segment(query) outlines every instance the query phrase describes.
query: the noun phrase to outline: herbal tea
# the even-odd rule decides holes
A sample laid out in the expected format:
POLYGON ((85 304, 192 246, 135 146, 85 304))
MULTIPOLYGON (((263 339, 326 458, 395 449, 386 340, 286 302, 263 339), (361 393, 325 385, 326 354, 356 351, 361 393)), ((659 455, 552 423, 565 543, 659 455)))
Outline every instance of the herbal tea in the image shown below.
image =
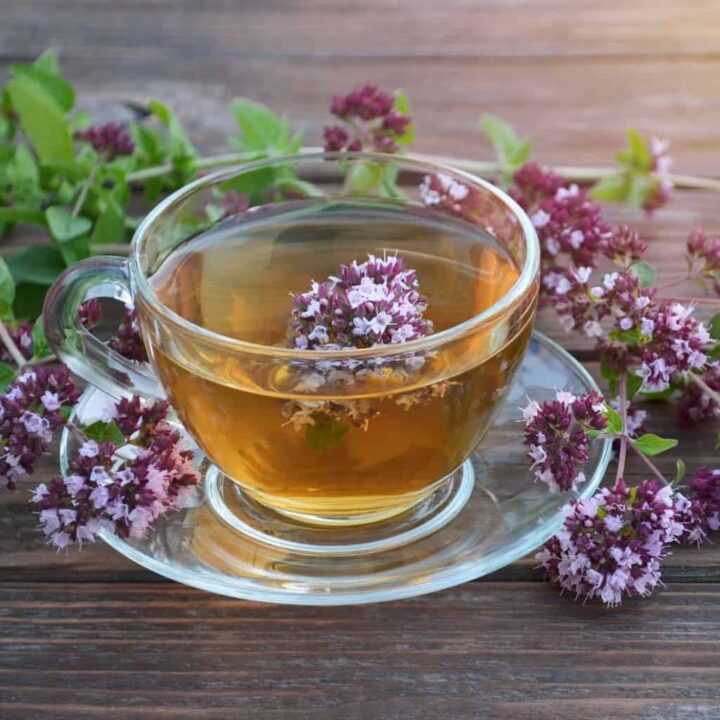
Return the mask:
MULTIPOLYGON (((209 458, 257 500, 277 510, 315 522, 360 522, 399 513, 427 495, 466 459, 479 442, 528 341, 532 311, 532 306, 512 332, 502 321, 438 352, 410 353, 401 360, 333 360, 254 362, 251 355, 171 352, 172 338, 159 349, 151 343, 152 361, 184 425, 200 443, 209 458)), ((293 336, 292 296, 310 291, 312 281, 335 283, 340 266, 366 263, 371 255, 381 259, 397 258, 415 272, 418 293, 426 304, 422 320, 435 334, 464 322, 496 303, 517 280, 520 270, 491 236, 446 215, 419 208, 308 201, 229 219, 173 250, 150 279, 161 303, 192 323, 227 337, 269 347, 303 347, 293 336)), ((380 328, 399 333, 388 315, 380 328)), ((143 304, 139 306, 141 321, 149 322, 143 304)), ((403 339, 392 335, 399 350, 403 339)), ((310 311, 303 305, 296 318, 310 311)))

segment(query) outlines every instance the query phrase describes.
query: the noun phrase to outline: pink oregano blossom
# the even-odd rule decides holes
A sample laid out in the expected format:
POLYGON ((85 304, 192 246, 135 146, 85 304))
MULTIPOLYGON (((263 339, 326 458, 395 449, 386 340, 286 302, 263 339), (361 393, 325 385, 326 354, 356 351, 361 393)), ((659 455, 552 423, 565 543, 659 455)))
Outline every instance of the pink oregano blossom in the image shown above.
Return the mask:
POLYGON ((326 151, 358 151, 370 149, 381 152, 396 152, 399 148, 399 142, 405 134, 412 121, 410 116, 398 110, 396 106, 396 99, 393 95, 380 91, 374 83, 368 83, 346 94, 333 97, 330 107, 330 113, 340 120, 343 124, 326 127, 324 131, 324 146, 326 151))
POLYGON ((102 528, 122 537, 144 538, 155 521, 170 511, 183 508, 199 478, 193 462, 193 454, 178 431, 167 423, 168 404, 164 402, 149 404, 136 397, 119 401, 110 409, 106 419, 118 428, 123 438, 104 441, 84 439, 69 466, 69 473, 65 478, 55 477, 47 484, 37 485, 32 500, 43 531, 59 549, 93 540, 102 528))
POLYGON ((380 258, 369 254, 368 261, 341 266, 337 276, 332 276, 322 282, 313 281, 309 291, 292 295, 292 305, 290 329, 290 340, 295 348, 313 350, 333 350, 350 347, 361 348, 387 344, 398 344, 422 337, 432 331, 432 322, 423 316, 428 304, 421 294, 415 270, 407 268, 403 259, 395 255, 380 258))
POLYGON ((670 544, 679 540, 685 529, 675 509, 672 487, 660 485, 656 480, 647 480, 630 489, 621 478, 612 489, 604 488, 591 498, 573 501, 565 506, 563 527, 536 556, 551 582, 561 589, 589 599, 598 598, 610 606, 619 604, 623 597, 648 596, 660 580, 663 558, 667 555, 670 544))
POLYGON ((603 431, 607 426, 604 401, 598 393, 594 392, 578 397, 567 391, 557 390, 554 400, 539 403, 532 399, 522 411, 525 424, 525 441, 536 479, 546 484, 553 492, 572 490, 586 479, 582 470, 589 458, 589 443, 588 430, 603 431))

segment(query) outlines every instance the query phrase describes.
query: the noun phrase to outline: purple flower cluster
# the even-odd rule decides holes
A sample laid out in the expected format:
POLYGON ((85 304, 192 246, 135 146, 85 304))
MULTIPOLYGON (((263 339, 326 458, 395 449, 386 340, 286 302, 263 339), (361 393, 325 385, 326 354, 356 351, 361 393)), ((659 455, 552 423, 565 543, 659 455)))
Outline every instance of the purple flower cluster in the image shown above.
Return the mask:
MULTIPOLYGON (((32 357, 33 353, 32 323, 21 322, 14 325, 7 325, 7 331, 22 355, 28 360, 32 357)), ((3 343, 0 343, 0 362, 13 365, 16 362, 3 343)))
POLYGON ((601 247, 602 253, 616 265, 622 268, 627 269, 634 263, 640 260, 646 251, 648 246, 645 242, 640 239, 638 232, 624 225, 618 226, 601 247))
POLYGON ((75 138, 88 143, 95 149, 97 153, 103 155, 108 161, 120 156, 131 155, 134 151, 134 144, 130 135, 122 126, 115 122, 109 122, 100 126, 93 126, 83 131, 75 132, 75 138))
POLYGON ((82 325, 87 329, 91 331, 97 327, 101 321, 102 317, 102 305, 98 298, 93 298, 82 303, 78 310, 78 317, 82 325))
POLYGON ((566 391, 557 391, 555 399, 541 404, 533 400, 522 410, 525 423, 525 444, 528 448, 528 457, 533 461, 532 468, 537 479, 547 484, 553 492, 573 490, 577 484, 586 480, 582 470, 589 457, 589 444, 588 429, 601 431, 607 427, 604 401, 597 392, 577 397, 566 391))
POLYGON ((678 492, 676 496, 675 509, 685 526, 685 531, 681 538, 682 542, 699 545, 706 540, 709 532, 720 530, 720 470, 707 467, 702 467, 697 470, 688 487, 688 498, 678 492))
MULTIPOLYGON (((147 362, 148 358, 136 314, 133 307, 126 304, 123 311, 123 319, 117 328, 115 336, 109 341, 109 345, 121 355, 136 362, 147 362)), ((90 331, 95 330, 102 320, 103 310, 100 300, 92 299, 81 304, 78 314, 81 323, 90 331)))
POLYGON ((693 316, 693 307, 674 302, 657 302, 654 288, 641 287, 637 276, 630 271, 605 273, 600 285, 591 285, 591 268, 582 267, 569 271, 549 271, 544 278, 544 283, 563 326, 567 331, 578 330, 598 340, 605 361, 611 366, 620 370, 636 367, 647 391, 660 391, 666 389, 676 374, 704 370, 708 363, 707 350, 711 340, 708 329, 693 316), (602 324, 607 317, 611 322, 602 324))
POLYGON ((672 488, 668 486, 661 487, 655 480, 646 480, 630 490, 621 478, 612 489, 603 488, 591 498, 573 501, 564 507, 564 523, 561 531, 550 540, 536 556, 553 584, 587 599, 599 598, 609 606, 618 605, 624 597, 648 596, 660 581, 662 559, 667 553, 669 544, 679 539, 685 531, 680 515, 675 509, 672 488))
POLYGON ((641 364, 637 372, 643 379, 643 387, 650 391, 661 391, 669 387, 671 380, 676 374, 705 369, 708 359, 705 351, 710 341, 710 335, 705 326, 692 315, 694 308, 684 306, 678 303, 663 303, 645 319, 650 338, 640 349, 641 364))
POLYGON ((132 306, 126 305, 124 309, 124 318, 118 327, 116 335, 109 343, 112 348, 125 357, 136 362, 147 362, 148 358, 146 348, 141 334, 139 325, 135 311, 132 306))
POLYGON ((397 139, 403 136, 411 123, 411 117, 395 110, 395 99, 392 95, 380 91, 375 84, 368 83, 343 96, 339 95, 332 99, 330 112, 345 124, 329 126, 324 129, 324 146, 327 151, 358 151, 368 148, 381 152, 396 152, 399 148, 397 139))
POLYGON ((563 268, 560 259, 563 254, 577 267, 585 266, 595 267, 597 255, 602 251, 612 235, 611 227, 603 220, 600 207, 591 201, 587 192, 554 173, 544 171, 536 165, 532 164, 519 169, 513 177, 514 185, 509 192, 528 213, 538 234, 546 271, 553 267, 563 268))
POLYGON ((698 280, 706 289, 711 288, 715 293, 720 295, 720 237, 710 237, 700 230, 695 230, 687 238, 687 253, 688 275, 698 280))
POLYGON ((342 265, 337 276, 332 276, 322 283, 312 281, 311 290, 300 294, 292 294, 292 306, 290 328, 290 340, 296 349, 333 350, 350 347, 363 348, 392 343, 402 343, 422 337, 432 332, 432 322, 422 316, 428 306, 425 298, 420 294, 416 272, 406 267, 403 259, 394 255, 382 259, 369 254, 367 262, 360 264, 354 261, 349 265, 342 265))
POLYGON ((51 369, 40 366, 19 376, 0 397, 0 479, 5 480, 9 489, 14 489, 17 478, 33 472, 35 463, 47 450, 56 429, 66 423, 63 412, 72 406, 79 396, 66 368, 62 367, 51 369))
POLYGON ((477 205, 479 198, 477 190, 456 180, 446 173, 434 173, 425 176, 420 186, 420 193, 423 204, 427 207, 450 212, 471 221, 477 210, 477 205))
POLYGON ((166 419, 168 406, 165 402, 148 405, 136 397, 131 400, 122 400, 112 408, 105 419, 116 424, 126 440, 121 443, 107 442, 85 439, 69 467, 71 472, 64 478, 55 477, 48 485, 40 484, 36 489, 32 500, 43 531, 60 550, 71 544, 94 540, 98 531, 105 529, 122 537, 143 538, 157 519, 172 510, 184 508, 199 478, 193 463, 193 452, 184 446, 182 436, 168 424, 166 419))

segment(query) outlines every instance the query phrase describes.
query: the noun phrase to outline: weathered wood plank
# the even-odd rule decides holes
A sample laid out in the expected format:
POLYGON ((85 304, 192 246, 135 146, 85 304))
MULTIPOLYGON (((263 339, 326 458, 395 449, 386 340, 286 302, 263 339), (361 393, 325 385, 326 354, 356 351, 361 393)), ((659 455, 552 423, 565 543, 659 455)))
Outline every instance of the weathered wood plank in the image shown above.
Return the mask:
POLYGON ((430 0, 376 0, 370 5, 361 6, 351 0, 310 0, 300 4, 282 0, 205 0, 201 4, 190 0, 131 0, 116 6, 103 0, 36 0, 20 3, 6 3, 0 37, 3 55, 27 57, 51 44, 74 56, 113 58, 129 54, 148 65, 166 67, 175 59, 196 61, 208 54, 241 58, 264 56, 336 58, 397 57, 495 57, 570 58, 580 56, 618 56, 639 61, 648 56, 716 56, 718 52, 716 29, 720 19, 720 7, 705 0, 690 0, 681 6, 669 0, 638 0, 634 2, 549 0, 509 4, 495 0, 434 2, 430 0))
POLYGON ((443 713, 454 718, 642 718, 716 717, 720 706, 720 652, 714 634, 720 620, 720 588, 688 584, 662 592, 652 604, 631 602, 618 611, 577 604, 540 585, 496 583, 477 584, 409 601, 353 608, 294 608, 260 605, 217 598, 185 588, 160 585, 117 585, 7 584, 0 588, 0 706, 3 718, 196 718, 259 717, 266 719, 320 718, 427 719, 443 713))

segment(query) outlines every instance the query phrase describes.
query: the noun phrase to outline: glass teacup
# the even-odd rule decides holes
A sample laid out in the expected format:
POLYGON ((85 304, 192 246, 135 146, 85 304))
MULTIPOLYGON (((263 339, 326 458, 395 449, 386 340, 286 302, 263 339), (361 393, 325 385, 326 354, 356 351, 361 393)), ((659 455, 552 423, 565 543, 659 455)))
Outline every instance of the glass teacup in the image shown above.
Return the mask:
MULTIPOLYGON (((56 353, 81 377, 114 397, 131 394, 169 398, 179 420, 209 459, 249 497, 275 512, 310 524, 349 525, 382 520, 414 507, 448 481, 479 444, 527 347, 537 300, 539 249, 533 226, 520 208, 501 190, 481 179, 419 157, 358 153, 315 153, 260 161, 203 177, 167 198, 147 216, 133 239, 129 259, 94 257, 68 269, 49 294, 45 309, 46 334, 56 353), (394 325, 390 315, 379 320, 390 341, 358 342, 372 332, 348 315, 307 332, 318 306, 308 306, 321 284, 333 291, 343 274, 401 273, 401 282, 417 287, 417 302, 425 306, 425 332, 415 333, 394 325), (135 364, 120 356, 83 328, 77 315, 80 304, 93 297, 110 297, 134 305, 152 367, 135 364), (330 342, 343 321, 353 346, 330 342)), ((358 301, 373 303, 372 293, 358 301)))

